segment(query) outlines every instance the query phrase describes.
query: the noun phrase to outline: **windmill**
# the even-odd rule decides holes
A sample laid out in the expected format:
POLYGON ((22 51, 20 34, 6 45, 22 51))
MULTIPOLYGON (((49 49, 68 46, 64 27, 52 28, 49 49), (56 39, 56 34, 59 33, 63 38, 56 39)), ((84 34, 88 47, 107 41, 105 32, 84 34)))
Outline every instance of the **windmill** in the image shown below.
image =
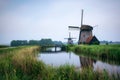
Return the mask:
POLYGON ((93 27, 89 25, 83 25, 83 10, 82 8, 81 19, 81 26, 80 27, 74 26, 68 26, 70 30, 71 29, 75 29, 80 30, 79 35, 78 44, 85 44, 91 42, 91 41, 95 42, 93 41, 98 41, 96 37, 92 35, 92 33, 93 27), (95 40, 91 40, 94 38, 95 38, 95 40), (87 42, 88 40, 89 42, 87 42))
POLYGON ((69 44, 73 44, 73 39, 77 39, 75 38, 71 38, 71 33, 69 31, 69 37, 67 38, 63 38, 68 40, 67 44, 68 43, 69 44))

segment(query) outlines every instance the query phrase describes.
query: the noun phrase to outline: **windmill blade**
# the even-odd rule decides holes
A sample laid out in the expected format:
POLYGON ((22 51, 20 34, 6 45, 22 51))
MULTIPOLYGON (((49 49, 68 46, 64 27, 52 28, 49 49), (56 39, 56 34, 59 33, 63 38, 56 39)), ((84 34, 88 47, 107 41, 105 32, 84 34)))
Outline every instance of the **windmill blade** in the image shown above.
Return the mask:
POLYGON ((73 39, 77 39, 75 38, 70 38, 73 39))
POLYGON ((71 38, 71 33, 69 31, 69 38, 71 38))
POLYGON ((80 30, 80 27, 74 26, 68 26, 69 30, 80 30))
POLYGON ((63 39, 67 39, 69 38, 65 38, 63 39))
POLYGON ((69 28, 80 29, 80 27, 74 26, 68 26, 69 28))
MULTIPOLYGON (((84 12, 82 8, 81 17, 81 28, 83 24, 83 12, 84 12)), ((80 30, 79 35, 78 44, 80 44, 80 42, 81 32, 80 30)))
POLYGON ((93 28, 98 27, 98 25, 94 25, 96 26, 92 26, 93 28))

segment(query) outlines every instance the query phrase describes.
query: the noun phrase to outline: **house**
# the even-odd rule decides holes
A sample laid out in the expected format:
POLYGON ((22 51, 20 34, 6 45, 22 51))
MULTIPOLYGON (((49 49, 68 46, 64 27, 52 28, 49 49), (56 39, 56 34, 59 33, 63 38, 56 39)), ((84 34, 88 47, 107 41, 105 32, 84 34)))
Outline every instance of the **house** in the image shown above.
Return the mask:
POLYGON ((93 44, 99 45, 100 43, 100 41, 95 37, 97 36, 90 36, 87 38, 85 43, 90 45, 93 44))

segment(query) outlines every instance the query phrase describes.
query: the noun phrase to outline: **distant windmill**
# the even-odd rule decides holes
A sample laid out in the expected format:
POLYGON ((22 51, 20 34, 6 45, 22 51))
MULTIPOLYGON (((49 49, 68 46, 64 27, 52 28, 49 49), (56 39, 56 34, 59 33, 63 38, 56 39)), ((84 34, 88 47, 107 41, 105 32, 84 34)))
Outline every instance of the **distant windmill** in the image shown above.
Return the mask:
POLYGON ((92 43, 97 42, 99 45, 99 43, 98 39, 94 36, 92 34, 93 27, 89 25, 83 25, 83 11, 82 9, 81 18, 81 27, 69 26, 68 25, 69 29, 71 28, 72 29, 76 29, 80 30, 79 35, 78 44, 94 44, 92 43))
POLYGON ((75 38, 71 38, 71 33, 69 31, 69 37, 67 38, 63 38, 68 40, 67 44, 68 43, 69 44, 73 44, 73 39, 77 39, 75 38))

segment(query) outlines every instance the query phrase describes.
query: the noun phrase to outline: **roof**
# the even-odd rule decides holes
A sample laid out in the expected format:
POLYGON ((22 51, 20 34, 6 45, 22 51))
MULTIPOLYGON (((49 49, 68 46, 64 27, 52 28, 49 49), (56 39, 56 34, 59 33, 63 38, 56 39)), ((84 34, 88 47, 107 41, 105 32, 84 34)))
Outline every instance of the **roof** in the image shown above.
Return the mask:
POLYGON ((93 27, 89 25, 82 25, 80 29, 83 30, 93 30, 93 27))
POLYGON ((94 36, 91 36, 86 39, 86 43, 90 43, 94 36))
POLYGON ((91 44, 95 42, 95 44, 99 44, 99 40, 95 36, 91 36, 86 39, 86 42, 87 44, 91 44), (97 43, 96 43, 97 42, 97 43))

